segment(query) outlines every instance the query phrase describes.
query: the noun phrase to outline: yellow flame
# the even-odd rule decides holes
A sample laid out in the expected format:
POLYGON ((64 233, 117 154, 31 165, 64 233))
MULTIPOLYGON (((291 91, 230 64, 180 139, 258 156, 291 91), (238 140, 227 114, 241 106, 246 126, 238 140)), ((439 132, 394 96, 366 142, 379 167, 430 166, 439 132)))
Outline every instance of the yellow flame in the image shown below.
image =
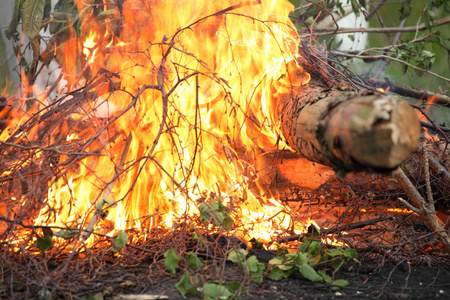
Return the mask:
MULTIPOLYGON (((61 65, 70 89, 84 84, 87 78, 80 78, 86 69, 94 76, 104 69, 118 76, 98 88, 96 98, 84 105, 82 111, 88 111, 80 120, 118 118, 101 133, 93 126, 67 135, 67 142, 98 136, 84 151, 91 152, 98 151, 101 155, 90 155, 71 168, 66 175, 53 182, 48 191, 48 203, 52 210, 44 209, 35 223, 69 227, 83 219, 85 229, 96 213, 99 201, 108 200, 108 215, 101 218, 113 224, 116 230, 138 227, 171 226, 181 216, 199 214, 199 201, 209 201, 213 193, 220 194, 225 204, 231 208, 233 217, 250 228, 241 232, 242 237, 268 241, 283 230, 292 227, 297 234, 306 228, 301 224, 293 225, 289 209, 273 199, 262 197, 250 189, 250 176, 257 178, 258 169, 247 172, 249 162, 241 160, 257 149, 282 149, 287 147, 283 140, 279 117, 280 109, 278 98, 291 96, 293 88, 307 84, 310 77, 296 61, 299 39, 288 15, 294 6, 285 0, 268 0, 248 2, 234 1, 140 1, 124 0, 121 14, 112 14, 105 19, 100 18, 93 7, 80 0, 77 4, 83 26, 81 39, 66 44, 61 65), (83 68, 79 56, 73 55, 79 48, 88 64, 83 68), (121 16, 120 28, 113 20, 121 16)), ((61 163, 70 159, 63 155, 59 158, 61 163)))

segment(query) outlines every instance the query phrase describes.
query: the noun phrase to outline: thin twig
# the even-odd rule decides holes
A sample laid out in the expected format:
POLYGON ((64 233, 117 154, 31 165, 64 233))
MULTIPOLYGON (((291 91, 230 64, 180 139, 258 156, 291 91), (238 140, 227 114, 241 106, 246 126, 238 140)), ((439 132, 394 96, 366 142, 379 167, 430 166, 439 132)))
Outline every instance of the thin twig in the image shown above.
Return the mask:
MULTIPOLYGON (((315 36, 324 36, 332 34, 355 33, 386 33, 409 32, 413 32, 426 30, 428 28, 426 24, 422 22, 422 24, 416 26, 402 27, 396 27, 374 28, 340 28, 336 33, 336 28, 315 28, 315 36), (316 33, 318 32, 324 32, 322 33, 316 33)), ((444 25, 450 23, 450 16, 442 19, 434 21, 431 27, 436 27, 444 25)))
POLYGON ((376 59, 374 60, 381 59, 386 59, 394 61, 405 65, 413 69, 430 75, 445 81, 450 84, 450 79, 437 74, 425 69, 420 68, 415 66, 400 59, 384 55, 375 55, 371 56, 365 55, 354 55, 348 54, 344 52, 334 51, 334 53, 340 55, 353 58, 368 59, 376 59))
POLYGON ((389 91, 400 95, 413 98, 422 100, 429 101, 433 104, 436 104, 450 107, 450 98, 446 95, 439 94, 430 92, 425 90, 417 89, 401 85, 394 83, 389 79, 385 76, 384 80, 377 79, 375 78, 371 79, 372 83, 377 87, 385 89, 389 89, 389 91))
MULTIPOLYGON (((389 62, 385 59, 384 58, 378 66, 374 74, 374 78, 378 78, 383 74, 388 63, 389 62)), ((399 39, 401 35, 401 33, 399 30, 395 35, 393 40, 391 41, 391 45, 393 46, 397 45, 399 39)), ((403 28, 406 22, 407 18, 405 18, 400 22, 399 27, 399 28, 403 28)), ((384 53, 385 55, 388 53, 384 53)))
MULTIPOLYGON (((101 215, 102 210, 96 208, 95 207, 96 211, 94 215, 91 219, 86 229, 82 234, 81 237, 81 241, 83 242, 89 238, 93 231, 98 219, 101 215)), ((121 159, 118 166, 117 165, 117 169, 122 169, 126 157, 130 146, 132 134, 129 134, 124 149, 122 153, 121 159)), ((106 190, 104 194, 100 199, 102 200, 104 199, 108 199, 109 195, 111 192, 114 185, 118 178, 118 176, 115 176, 111 182, 107 185, 106 190)))
MULTIPOLYGON (((360 228, 378 223, 383 221, 392 220, 396 218, 394 217, 378 217, 380 218, 376 218, 358 222, 357 223, 347 224, 343 226, 337 226, 327 229, 320 229, 321 233, 326 234, 331 234, 354 229, 360 228)), ((292 241, 296 241, 306 235, 304 234, 296 234, 298 235, 293 235, 285 237, 283 237, 277 240, 278 243, 284 243, 292 241)))

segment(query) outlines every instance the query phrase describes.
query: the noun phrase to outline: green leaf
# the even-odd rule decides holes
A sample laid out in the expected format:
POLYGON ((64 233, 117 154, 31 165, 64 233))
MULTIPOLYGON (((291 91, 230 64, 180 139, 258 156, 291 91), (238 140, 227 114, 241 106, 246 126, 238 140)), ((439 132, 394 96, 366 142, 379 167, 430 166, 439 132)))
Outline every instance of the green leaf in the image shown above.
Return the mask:
POLYGON ((401 20, 402 20, 410 16, 412 7, 411 4, 411 2, 404 2, 402 6, 399 11, 400 19, 401 20))
POLYGON ((311 25, 314 21, 314 17, 313 16, 309 16, 305 21, 306 24, 311 25))
POLYGON ((197 295, 196 294, 197 289, 196 287, 199 282, 199 279, 195 276, 191 276, 190 272, 189 271, 185 271, 178 282, 174 285, 183 297, 184 296, 188 293, 193 296, 197 295))
POLYGON ((204 263, 192 252, 190 252, 187 256, 187 258, 188 264, 191 269, 196 270, 204 266, 204 263))
POLYGON ((248 251, 244 249, 235 249, 229 252, 228 259, 237 265, 241 267, 245 260, 245 258, 248 254, 248 251))
POLYGON ((350 248, 348 248, 344 250, 344 257, 351 259, 358 257, 358 254, 356 249, 350 248))
POLYGON ((336 6, 339 10, 341 14, 341 15, 345 15, 345 11, 342 6, 342 3, 339 1, 337 1, 336 4, 336 6))
POLYGON ((213 199, 210 203, 202 202, 199 206, 201 220, 206 223, 209 222, 216 226, 221 227, 227 230, 231 229, 234 224, 234 221, 227 211, 227 207, 223 205, 221 198, 216 201, 213 199))
POLYGON ((324 281, 328 283, 332 281, 331 280, 332 278, 328 275, 326 274, 326 270, 320 270, 316 272, 324 279, 324 281))
POLYGON ((342 248, 336 248, 334 249, 328 249, 326 252, 327 255, 332 257, 339 256, 343 255, 344 254, 344 250, 343 252, 342 248))
POLYGON ((259 264, 258 260, 256 256, 252 255, 247 260, 247 265, 250 272, 257 272, 258 270, 258 264, 259 264))
POLYGON ((258 262, 256 256, 252 256, 248 258, 247 264, 249 267, 249 271, 250 279, 256 283, 262 283, 263 281, 263 273, 265 269, 265 265, 262 263, 258 262), (250 263, 251 265, 252 270, 250 270, 250 263))
POLYGON ((54 6, 54 10, 52 14, 53 19, 50 25, 50 34, 62 34, 68 30, 71 25, 79 38, 81 31, 81 23, 76 5, 76 3, 72 0, 59 0, 57 4, 54 6))
POLYGON ((207 283, 205 284, 204 284, 202 289, 204 297, 204 299, 221 299, 225 300, 230 298, 234 295, 226 286, 216 283, 207 283))
POLYGON ((36 246, 41 252, 44 252, 48 250, 51 250, 53 247, 52 237, 47 235, 42 236, 44 237, 37 237, 36 246))
POLYGON ((21 19, 22 15, 23 5, 25 1, 26 0, 16 0, 15 3, 13 15, 7 31, 5 31, 5 36, 9 39, 17 33, 17 27, 21 19))
POLYGON ((312 241, 309 247, 308 252, 312 254, 317 253, 319 253, 320 255, 321 249, 321 242, 319 241, 312 241))
POLYGON ((286 277, 286 273, 278 267, 273 267, 270 269, 270 273, 269 278, 272 280, 278 281, 286 277))
POLYGON ((45 19, 50 17, 50 13, 52 8, 52 3, 51 5, 52 0, 45 0, 45 4, 44 9, 43 17, 44 21, 45 19))
POLYGON ((45 0, 25 0, 25 2, 23 5, 23 15, 22 20, 23 18, 22 30, 25 35, 31 40, 38 35, 41 28, 43 17, 45 4, 45 0))
POLYGON ((225 230, 229 230, 233 227, 234 223, 234 221, 232 217, 227 214, 225 214, 223 222, 223 227, 225 230))
POLYGON ((101 210, 102 210, 105 204, 111 205, 113 202, 112 200, 104 199, 103 199, 97 203, 96 208, 96 209, 100 211, 101 210))
POLYGON ((335 280, 331 283, 333 287, 332 289, 334 290, 338 290, 342 287, 348 286, 350 284, 347 280, 341 279, 337 279, 339 280, 335 280))
POLYGON ((281 259, 283 258, 281 258, 277 256, 278 257, 275 257, 270 260, 269 261, 268 263, 272 265, 279 265, 283 264, 284 260, 281 259))
POLYGON ((238 282, 234 281, 230 283, 227 286, 228 289, 233 292, 238 291, 236 290, 241 289, 242 292, 245 292, 246 290, 244 286, 242 286, 242 284, 238 282))
POLYGON ((309 265, 314 266, 320 262, 321 258, 321 256, 315 256, 311 258, 308 262, 309 265))
POLYGON ((64 239, 67 240, 71 239, 79 232, 76 230, 69 229, 67 230, 61 230, 57 232, 53 232, 53 235, 64 239))
POLYGON ((359 17, 360 15, 359 7, 358 4, 356 0, 351 0, 351 3, 353 11, 356 17, 359 17))
POLYGON ((113 251, 116 252, 120 252, 126 244, 128 240, 128 236, 126 232, 122 231, 121 230, 118 234, 118 236, 112 240, 113 251))
POLYGON ((305 278, 310 280, 314 282, 321 281, 323 278, 309 265, 306 263, 298 267, 300 272, 305 278))
POLYGON ((180 259, 179 255, 172 249, 168 249, 164 255, 165 259, 164 263, 167 269, 173 274, 177 273, 176 272, 176 268, 180 259))
POLYGON ((308 262, 310 258, 310 254, 308 253, 300 253, 295 257, 294 261, 295 263, 300 265, 304 264, 308 262))

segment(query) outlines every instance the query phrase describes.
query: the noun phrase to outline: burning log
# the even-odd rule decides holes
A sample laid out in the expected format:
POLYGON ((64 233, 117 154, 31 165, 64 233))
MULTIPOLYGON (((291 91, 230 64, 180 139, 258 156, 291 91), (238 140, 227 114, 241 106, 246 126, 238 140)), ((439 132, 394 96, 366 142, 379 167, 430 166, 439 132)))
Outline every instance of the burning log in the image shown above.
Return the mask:
POLYGON ((310 160, 331 166, 336 170, 344 172, 370 170, 382 172, 391 171, 400 165, 417 149, 421 130, 419 120, 415 112, 405 101, 381 95, 371 94, 361 94, 350 91, 345 85, 329 88, 317 80, 312 79, 307 86, 301 89, 302 97, 296 101, 288 100, 282 97, 280 101, 284 109, 281 114, 282 129, 288 144, 304 157, 310 160))

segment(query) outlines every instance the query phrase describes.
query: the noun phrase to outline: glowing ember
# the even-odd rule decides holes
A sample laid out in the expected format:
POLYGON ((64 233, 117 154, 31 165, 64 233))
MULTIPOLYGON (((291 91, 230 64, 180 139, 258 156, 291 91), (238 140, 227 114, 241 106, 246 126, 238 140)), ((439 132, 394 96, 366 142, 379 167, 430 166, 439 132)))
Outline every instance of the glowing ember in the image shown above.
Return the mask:
MULTIPOLYGON (((116 76, 99 87, 94 99, 85 103, 83 110, 73 116, 74 120, 97 120, 98 125, 69 133, 65 140, 73 144, 96 136, 94 141, 86 143, 85 152, 100 155, 89 155, 53 183, 48 191, 48 207, 42 210, 35 224, 70 227, 83 220, 85 229, 94 220, 96 230, 109 234, 115 230, 140 227, 170 226, 181 217, 199 215, 199 211, 218 227, 229 215, 234 221, 237 234, 247 239, 251 237, 266 241, 288 227, 298 233, 304 229, 300 221, 294 227, 288 209, 272 199, 262 199, 248 188, 257 178, 257 171, 244 160, 257 149, 286 149, 277 116, 280 109, 275 99, 281 94, 289 95, 294 87, 307 84, 310 76, 295 62, 299 40, 288 16, 293 7, 285 0, 271 1, 124 1, 120 10, 107 0, 100 9, 81 0, 77 4, 83 26, 81 38, 68 40, 64 45, 64 56, 61 60, 61 67, 69 90, 81 87, 92 78, 106 70, 116 76), (209 213, 205 214, 205 203, 209 205, 209 213), (94 217, 102 210, 102 217, 94 217), (215 215, 226 218, 215 220, 215 215)), ((58 163, 70 162, 70 155, 61 155, 58 163)))

